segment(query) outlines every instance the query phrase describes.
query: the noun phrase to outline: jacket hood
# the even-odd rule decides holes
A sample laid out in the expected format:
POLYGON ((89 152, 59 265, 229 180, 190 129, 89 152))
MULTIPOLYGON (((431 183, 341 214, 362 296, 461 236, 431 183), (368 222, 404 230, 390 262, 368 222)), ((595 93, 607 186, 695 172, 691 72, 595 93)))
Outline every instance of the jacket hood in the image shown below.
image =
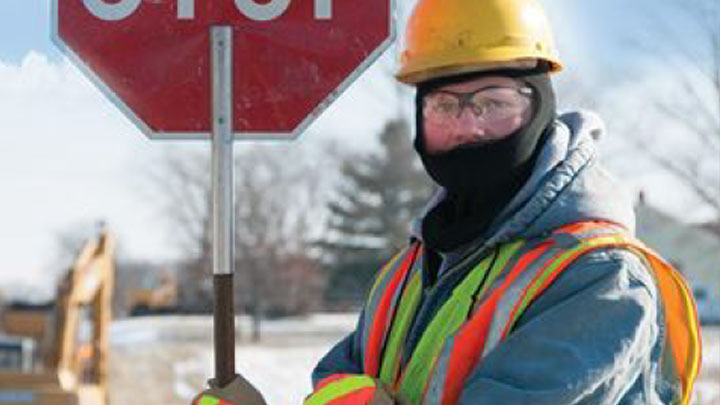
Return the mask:
MULTIPOLYGON (((627 190, 599 165, 597 154, 596 143, 605 133, 604 124, 596 114, 584 110, 561 114, 554 123, 554 130, 542 147, 530 177, 524 185, 507 206, 490 225, 485 233, 469 245, 477 248, 479 244, 488 247, 511 240, 521 238, 527 239, 539 236, 569 223, 592 220, 610 221, 623 226, 634 235, 635 221, 632 200, 627 190)), ((421 218, 445 197, 446 192, 440 187, 422 212, 421 218)), ((412 233, 414 237, 419 238, 422 220, 417 220, 413 225, 412 233)))

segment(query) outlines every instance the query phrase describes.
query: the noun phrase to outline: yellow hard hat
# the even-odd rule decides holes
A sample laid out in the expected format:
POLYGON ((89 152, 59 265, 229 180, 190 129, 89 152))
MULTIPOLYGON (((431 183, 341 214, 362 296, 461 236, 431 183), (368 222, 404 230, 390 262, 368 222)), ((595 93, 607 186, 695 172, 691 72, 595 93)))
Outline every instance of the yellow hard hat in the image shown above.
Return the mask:
POLYGON ((400 60, 401 67, 396 76, 399 81, 408 84, 416 84, 427 80, 464 73, 501 68, 525 68, 537 66, 538 61, 548 61, 551 72, 558 72, 563 68, 554 45, 550 24, 541 6, 534 0, 418 0, 407 25, 404 51, 400 60))

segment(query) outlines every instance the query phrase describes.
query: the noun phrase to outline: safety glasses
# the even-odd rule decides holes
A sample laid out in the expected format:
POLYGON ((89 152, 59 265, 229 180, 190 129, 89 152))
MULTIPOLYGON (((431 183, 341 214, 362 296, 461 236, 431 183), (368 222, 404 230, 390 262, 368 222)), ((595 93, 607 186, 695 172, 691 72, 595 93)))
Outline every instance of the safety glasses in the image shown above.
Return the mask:
POLYGON ((425 146, 430 153, 439 153, 447 151, 464 144, 475 144, 491 142, 505 138, 527 123, 531 119, 534 100, 532 88, 524 86, 519 81, 517 86, 510 84, 505 85, 489 84, 467 93, 443 88, 432 91, 423 97, 423 119, 425 146))
POLYGON ((532 89, 528 87, 517 87, 493 85, 475 90, 471 92, 457 92, 439 89, 428 94, 423 99, 423 113, 426 118, 448 120, 454 120, 459 118, 464 110, 468 108, 478 120, 488 123, 504 120, 510 117, 522 114, 529 109, 532 103, 532 89))

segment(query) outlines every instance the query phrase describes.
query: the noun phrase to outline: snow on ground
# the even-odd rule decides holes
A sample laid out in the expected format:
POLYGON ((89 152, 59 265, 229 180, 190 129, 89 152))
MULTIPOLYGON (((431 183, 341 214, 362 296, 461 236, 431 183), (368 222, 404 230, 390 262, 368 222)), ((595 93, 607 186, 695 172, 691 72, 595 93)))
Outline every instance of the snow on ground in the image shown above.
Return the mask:
MULTIPOLYGON (((236 366, 238 371, 254 385, 264 396, 268 404, 300 404, 305 396, 311 391, 310 372, 319 359, 327 352, 331 342, 296 345, 288 345, 277 342, 256 344, 241 345, 236 348, 236 366)), ((189 403, 193 396, 197 394, 199 388, 198 383, 204 381, 197 376, 209 376, 213 371, 212 354, 210 349, 200 353, 196 358, 179 361, 173 367, 175 381, 172 390, 175 397, 189 403)))
MULTIPOLYGON (((144 317, 113 322, 111 335, 110 386, 112 404, 159 403, 170 405, 188 405, 193 396, 204 388, 206 379, 213 374, 212 335, 212 321, 210 317, 144 317)), ((261 391, 270 405, 299 405, 310 390, 310 373, 315 364, 332 345, 354 328, 357 314, 328 315, 322 314, 298 319, 267 321, 262 324, 263 338, 260 343, 251 343, 248 337, 250 329, 248 318, 238 318, 238 328, 236 354, 236 368, 261 391)), ((703 362, 701 374, 696 384, 693 405, 720 404, 720 327, 703 327, 703 362)))
POLYGON ((694 404, 699 405, 711 404, 715 405, 720 404, 720 326, 706 327, 701 330, 702 336, 703 346, 701 372, 695 386, 694 404))
MULTIPOLYGON (((111 337, 112 348, 110 385, 112 405, 132 404, 142 399, 144 403, 161 403, 171 405, 188 405, 193 397, 204 388, 206 379, 212 376, 214 368, 212 346, 212 322, 210 317, 144 317, 113 322, 111 337)), ((354 328, 357 314, 332 315, 320 314, 308 317, 264 322, 261 329, 263 338, 260 343, 251 343, 249 339, 250 321, 242 316, 237 321, 236 369, 261 391, 269 405, 299 405, 310 390, 310 374, 314 366, 332 345, 354 328)))

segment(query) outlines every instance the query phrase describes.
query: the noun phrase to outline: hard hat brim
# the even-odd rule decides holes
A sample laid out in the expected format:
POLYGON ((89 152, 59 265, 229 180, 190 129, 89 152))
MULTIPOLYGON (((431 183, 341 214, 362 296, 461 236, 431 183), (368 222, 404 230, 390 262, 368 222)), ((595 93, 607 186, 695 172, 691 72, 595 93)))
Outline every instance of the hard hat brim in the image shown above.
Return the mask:
MULTIPOLYGON (((398 81, 405 84, 412 85, 440 78, 475 72, 480 73, 486 71, 502 69, 510 69, 527 70, 536 67, 539 61, 546 61, 549 65, 549 73, 556 73, 565 69, 559 59, 551 59, 545 56, 534 58, 521 57, 516 59, 510 59, 507 52, 500 52, 496 55, 485 55, 481 58, 486 62, 479 63, 475 61, 469 61, 465 63, 455 63, 442 66, 434 66, 433 60, 424 64, 420 62, 413 65, 406 65, 404 70, 399 71, 395 76, 398 81)), ((522 56, 526 55, 526 52, 521 52, 522 56)))

